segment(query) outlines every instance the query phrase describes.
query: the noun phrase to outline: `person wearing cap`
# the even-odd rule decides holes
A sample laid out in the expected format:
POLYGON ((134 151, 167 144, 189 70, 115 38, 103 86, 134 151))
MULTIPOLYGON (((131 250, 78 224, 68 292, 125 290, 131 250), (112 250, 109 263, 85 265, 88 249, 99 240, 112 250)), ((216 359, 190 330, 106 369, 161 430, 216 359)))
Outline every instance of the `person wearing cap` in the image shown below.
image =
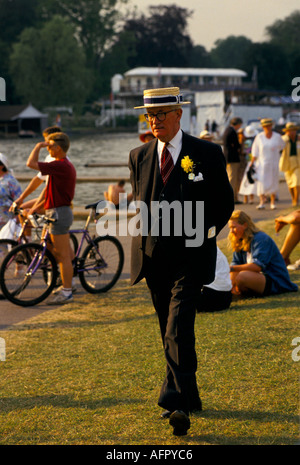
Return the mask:
POLYGON ((223 137, 223 148, 226 161, 227 165, 227 171, 229 179, 233 189, 234 194, 234 198, 235 204, 241 203, 238 198, 238 194, 240 183, 240 165, 241 145, 239 141, 237 133, 240 128, 242 124, 242 119, 238 117, 231 118, 230 124, 224 132, 223 137))
POLYGON ((280 171, 284 172, 285 177, 286 181, 292 200, 292 205, 295 206, 299 205, 300 187, 300 147, 297 146, 297 132, 299 128, 296 124, 292 122, 288 122, 283 130, 286 134, 281 138, 285 141, 285 146, 282 152, 279 162, 279 167, 280 171))
POLYGON ((270 195, 270 207, 272 210, 276 209, 275 201, 279 186, 279 165, 280 153, 284 148, 285 144, 281 137, 277 132, 273 131, 273 121, 269 118, 265 118, 261 120, 261 125, 263 129, 255 138, 252 147, 252 157, 251 166, 255 163, 258 178, 257 185, 257 193, 260 199, 260 202, 256 209, 265 209, 266 195, 270 195))
POLYGON ((168 419, 175 435, 185 435, 190 427, 190 412, 203 409, 196 381, 197 360, 195 348, 194 324, 198 299, 203 285, 214 281, 217 256, 216 237, 227 222, 234 207, 233 192, 226 172, 225 159, 220 146, 185 133, 181 129, 182 106, 191 102, 184 102, 178 86, 169 88, 149 89, 144 91, 144 105, 136 108, 146 109, 146 118, 149 122, 155 139, 131 151, 129 157, 129 165, 133 196, 138 210, 143 210, 145 221, 140 233, 132 234, 131 273, 131 284, 135 286, 142 278, 146 280, 158 318, 166 362, 166 376, 159 395, 158 405, 165 410, 161 416, 168 419), (179 207, 173 216, 163 213, 175 204, 179 207), (177 232, 178 220, 184 219, 185 227, 177 232), (192 232, 188 230, 191 225, 195 226, 192 232), (167 233, 162 230, 167 225, 167 233), (202 214, 196 218, 200 209, 202 214), (159 208, 153 209, 159 203, 159 208))
POLYGON ((6 224, 8 220, 14 216, 10 212, 10 208, 14 200, 18 198, 22 191, 20 184, 14 176, 9 168, 9 163, 7 158, 4 154, 0 153, 0 229, 6 224))

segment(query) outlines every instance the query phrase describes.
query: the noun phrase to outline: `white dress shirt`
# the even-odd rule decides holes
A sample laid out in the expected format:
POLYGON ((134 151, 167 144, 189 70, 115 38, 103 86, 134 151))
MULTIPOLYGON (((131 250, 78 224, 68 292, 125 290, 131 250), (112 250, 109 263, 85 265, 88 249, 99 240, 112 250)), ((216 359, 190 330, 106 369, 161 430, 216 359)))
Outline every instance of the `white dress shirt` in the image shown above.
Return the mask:
MULTIPOLYGON (((168 143, 167 147, 173 159, 174 166, 175 166, 182 148, 182 130, 180 129, 172 140, 168 143)), ((158 138, 158 143, 157 147, 158 155, 159 167, 161 170, 161 157, 163 149, 165 143, 161 141, 158 138)))

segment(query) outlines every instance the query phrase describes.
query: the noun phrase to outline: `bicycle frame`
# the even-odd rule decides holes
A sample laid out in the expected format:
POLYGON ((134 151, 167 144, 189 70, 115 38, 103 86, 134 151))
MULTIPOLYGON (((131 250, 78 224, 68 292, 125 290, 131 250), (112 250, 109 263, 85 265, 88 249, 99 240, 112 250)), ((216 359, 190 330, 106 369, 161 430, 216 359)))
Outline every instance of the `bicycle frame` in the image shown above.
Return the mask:
MULTIPOLYGON (((34 305, 40 302, 48 296, 55 286, 58 286, 57 262, 50 246, 52 237, 50 225, 54 220, 43 215, 44 225, 39 243, 33 243, 21 244, 13 248, 15 252, 11 251, 5 259, 1 268, 1 287, 5 296, 14 303, 23 306, 34 305), (15 282, 15 277, 19 279, 15 282)), ((124 261, 124 254, 121 244, 115 237, 99 237, 89 232, 89 224, 92 218, 96 221, 97 214, 96 209, 96 204, 91 204, 85 208, 91 208, 84 228, 73 229, 68 232, 72 235, 81 234, 80 241, 72 239, 72 245, 78 246, 73 262, 74 276, 79 275, 80 282, 85 290, 93 294, 107 291, 114 285, 120 276, 124 261), (105 269, 109 270, 107 275, 105 269), (83 245, 86 240, 87 245, 83 245)))
POLYGON ((90 236, 88 228, 94 211, 95 210, 91 209, 87 218, 86 221, 84 228, 76 229, 72 229, 68 232, 74 234, 81 234, 81 237, 76 254, 75 253, 75 258, 78 259, 81 252, 83 245, 85 239, 89 245, 90 244, 94 242, 92 237, 90 236))
MULTIPOLYGON (((83 270, 78 266, 80 262, 80 255, 85 239, 88 244, 93 244, 94 242, 89 232, 88 227, 92 217, 93 210, 92 208, 89 214, 84 228, 70 230, 69 233, 77 234, 81 234, 81 237, 75 257, 76 262, 74 268, 75 274, 76 274, 83 270)), ((47 248, 47 244, 50 240, 49 225, 51 221, 47 220, 42 233, 40 245, 43 247, 39 255, 38 260, 36 255, 34 256, 32 261, 28 267, 28 275, 34 274, 37 270, 42 262, 47 248)), ((104 261, 99 269, 107 267, 106 263, 104 261)), ((99 257, 102 258, 100 253, 98 250, 99 257)), ((90 269, 96 269, 94 267, 90 269)))
MULTIPOLYGON (((79 273, 80 272, 84 270, 77 266, 80 264, 80 254, 82 250, 84 242, 85 241, 89 244, 93 244, 95 245, 94 241, 89 232, 88 228, 94 212, 95 215, 96 211, 92 208, 91 208, 85 224, 84 228, 76 229, 71 229, 69 232, 73 234, 81 234, 81 236, 77 251, 75 255, 75 264, 74 268, 75 274, 79 273)), ((98 269, 107 267, 107 265, 103 260, 102 266, 96 268, 98 269)), ((85 269, 85 272, 86 271, 94 269, 97 269, 94 267, 90 269, 85 269)), ((102 256, 98 250, 99 258, 101 258, 102 260, 102 256)))

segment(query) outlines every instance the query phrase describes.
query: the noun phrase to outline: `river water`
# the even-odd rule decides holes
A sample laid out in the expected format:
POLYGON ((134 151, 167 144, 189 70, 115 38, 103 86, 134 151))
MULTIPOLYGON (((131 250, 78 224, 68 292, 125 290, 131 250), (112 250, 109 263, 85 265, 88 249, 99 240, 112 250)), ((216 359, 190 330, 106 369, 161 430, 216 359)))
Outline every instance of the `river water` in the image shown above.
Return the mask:
MULTIPOLYGON (((70 135, 71 144, 68 152, 68 156, 74 165, 76 169, 78 177, 85 176, 95 177, 100 176, 120 176, 125 178, 129 178, 129 169, 126 167, 97 167, 89 168, 84 165, 88 163, 127 163, 130 150, 142 144, 141 143, 137 133, 116 133, 112 134, 101 134, 80 136, 70 135)), ((0 152, 6 155, 10 162, 10 166, 13 170, 14 174, 30 175, 34 176, 36 172, 26 167, 26 162, 29 155, 36 143, 43 139, 37 138, 21 139, 0 139, 0 152)), ((108 187, 108 183, 77 183, 74 200, 74 206, 82 207, 88 204, 103 199, 103 193, 108 187)), ((41 162, 48 153, 46 149, 42 149, 40 153, 41 162)), ((128 182, 125 187, 127 192, 132 191, 128 182)), ((22 190, 29 184, 21 182, 22 190)), ((41 191, 38 189, 34 196, 41 191)))

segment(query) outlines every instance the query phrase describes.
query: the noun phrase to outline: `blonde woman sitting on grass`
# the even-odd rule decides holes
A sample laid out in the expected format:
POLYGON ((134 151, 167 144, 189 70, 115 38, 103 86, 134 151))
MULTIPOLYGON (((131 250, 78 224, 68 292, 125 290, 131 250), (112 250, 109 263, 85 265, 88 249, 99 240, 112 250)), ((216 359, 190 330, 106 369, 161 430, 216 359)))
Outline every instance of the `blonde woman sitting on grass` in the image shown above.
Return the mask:
POLYGON ((298 290, 297 285, 291 282, 284 260, 277 246, 271 237, 257 228, 249 216, 241 210, 235 210, 232 215, 228 223, 230 231, 228 238, 230 246, 233 251, 233 259, 230 268, 230 275, 232 283, 232 293, 236 295, 241 295, 264 296, 268 295, 294 291, 298 290))

